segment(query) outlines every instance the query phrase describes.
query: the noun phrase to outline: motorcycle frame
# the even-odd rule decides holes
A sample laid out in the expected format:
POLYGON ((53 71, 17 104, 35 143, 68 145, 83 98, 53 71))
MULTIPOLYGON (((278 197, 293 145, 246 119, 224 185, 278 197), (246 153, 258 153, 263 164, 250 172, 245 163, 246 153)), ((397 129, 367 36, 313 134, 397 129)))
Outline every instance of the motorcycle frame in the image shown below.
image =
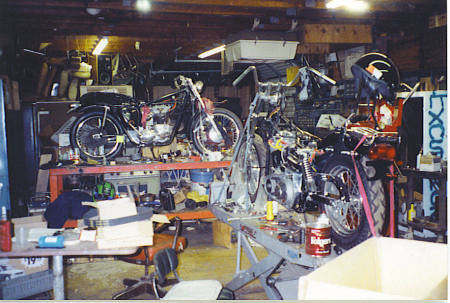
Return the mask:
MULTIPOLYGON (((124 131, 130 141, 135 144, 141 147, 146 146, 164 146, 171 143, 179 132, 181 125, 184 124, 184 131, 188 136, 193 121, 197 119, 203 119, 202 112, 211 124, 215 131, 219 133, 227 140, 229 139, 223 129, 217 127, 212 115, 206 111, 206 106, 192 80, 186 77, 186 85, 174 92, 165 95, 154 100, 134 104, 130 103, 124 106, 127 107, 137 109, 137 121, 140 122, 142 118, 141 109, 145 106, 165 105, 170 101, 182 107, 177 114, 177 119, 169 137, 169 143, 165 142, 152 142, 152 144, 147 144, 141 141, 136 141, 130 133, 130 129, 139 132, 137 128, 125 120, 121 111, 125 104, 115 105, 105 105, 95 104, 86 106, 80 105, 74 109, 69 111, 85 112, 90 111, 103 111, 103 116, 102 127, 104 126, 108 112, 119 120, 124 131), (182 115, 188 110, 190 111, 190 115, 182 115)), ((200 121, 200 126, 203 127, 202 121, 200 121)))
MULTIPOLYGON (((244 163, 247 163, 248 156, 250 151, 250 147, 253 143, 253 138, 257 132, 262 137, 266 152, 265 175, 268 175, 273 164, 268 140, 270 135, 264 132, 261 127, 260 119, 269 119, 275 122, 276 127, 281 119, 285 122, 291 122, 281 116, 282 109, 282 104, 277 104, 276 106, 272 106, 265 117, 259 117, 263 101, 270 101, 271 98, 277 98, 281 99, 285 98, 285 86, 290 86, 299 77, 299 72, 290 83, 286 84, 278 82, 259 82, 255 67, 251 66, 244 71, 233 83, 234 86, 241 81, 250 71, 254 72, 255 84, 257 91, 249 107, 249 113, 243 130, 243 134, 239 139, 237 145, 239 147, 242 143, 242 140, 245 140, 246 148, 244 156, 244 163), (278 121, 271 119, 275 114, 278 121), (274 88, 275 97, 271 93, 274 88), (280 110, 276 111, 278 107, 280 110)), ((314 185, 313 191, 310 191, 310 186, 304 177, 302 180, 302 190, 306 190, 308 196, 315 201, 320 201, 315 204, 321 203, 328 204, 330 203, 324 195, 320 195, 320 193, 325 194, 315 188, 317 184, 314 185)), ((340 193, 340 196, 345 198, 348 202, 349 196, 347 191, 341 182, 331 175, 329 180, 335 184, 340 193)), ((244 191, 245 195, 244 202, 244 208, 248 211, 251 206, 250 199, 248 191, 244 191)), ((231 168, 236 161, 240 148, 238 148, 234 152, 232 159, 231 168)), ((304 135, 313 138, 317 137, 296 127, 295 129, 304 135)), ((248 176, 244 173, 244 184, 248 185, 248 176)), ((302 170, 302 174, 305 175, 304 167, 301 164, 302 170)), ((317 183, 316 177, 313 182, 317 183)), ((263 182, 261 178, 259 184, 263 182)), ((317 176, 322 173, 316 173, 317 176)), ((305 197, 305 203, 308 201, 305 197)), ((283 103, 285 100, 281 100, 283 103)))

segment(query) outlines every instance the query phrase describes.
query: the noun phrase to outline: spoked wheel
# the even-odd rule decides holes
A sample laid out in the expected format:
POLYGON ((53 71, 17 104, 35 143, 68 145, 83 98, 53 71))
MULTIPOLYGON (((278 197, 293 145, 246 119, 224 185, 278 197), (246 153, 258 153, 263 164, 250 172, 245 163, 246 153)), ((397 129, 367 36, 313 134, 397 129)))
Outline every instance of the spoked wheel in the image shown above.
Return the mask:
MULTIPOLYGON (((348 249, 358 244, 371 236, 369 224, 364 211, 362 197, 358 187, 358 183, 355 172, 353 163, 351 157, 339 155, 329 159, 322 170, 322 172, 327 173, 335 177, 341 185, 345 187, 349 197, 348 201, 340 199, 333 200, 333 205, 324 205, 325 211, 330 220, 332 228, 332 238, 336 245, 345 249, 348 249)), ((385 199, 384 191, 380 180, 374 181, 368 181, 367 176, 360 163, 359 166, 359 171, 364 188, 365 189, 374 222, 375 228, 378 234, 382 231, 386 214, 385 199)), ((337 188, 336 184, 332 182, 326 182, 324 190, 328 193, 339 196, 341 194, 337 188)))
POLYGON ((204 115, 199 117, 192 122, 191 135, 192 141, 196 150, 202 154, 209 152, 219 151, 232 152, 236 146, 238 140, 243 128, 242 123, 238 117, 232 112, 226 109, 219 108, 215 108, 213 116, 219 132, 214 128, 212 124, 204 115), (228 140, 223 139, 225 135, 228 140))
POLYGON ((266 154, 264 145, 261 137, 255 134, 255 137, 247 148, 248 141, 244 137, 239 148, 238 155, 236 160, 238 173, 239 177, 237 181, 242 183, 240 184, 246 184, 246 189, 248 193, 251 203, 255 202, 260 188, 262 191, 262 182, 264 175, 266 154))
POLYGON ((85 159, 90 158, 95 160, 110 159, 118 155, 122 150, 124 144, 123 131, 119 122, 112 115, 106 115, 106 119, 104 120, 104 112, 91 112, 79 117, 74 123, 71 130, 71 143, 73 148, 79 148, 81 158, 85 159))

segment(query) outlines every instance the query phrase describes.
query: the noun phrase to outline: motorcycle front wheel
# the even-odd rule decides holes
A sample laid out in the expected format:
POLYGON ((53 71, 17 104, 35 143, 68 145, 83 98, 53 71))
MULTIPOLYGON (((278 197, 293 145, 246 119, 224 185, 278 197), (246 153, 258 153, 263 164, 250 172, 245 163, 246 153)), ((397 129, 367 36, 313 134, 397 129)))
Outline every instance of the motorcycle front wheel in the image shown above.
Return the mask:
MULTIPOLYGON (((355 172, 352 157, 343 155, 336 155, 327 160, 321 171, 331 175, 340 180, 340 182, 347 190, 349 197, 349 201, 345 201, 341 199, 336 199, 333 204, 324 206, 325 211, 330 220, 332 231, 331 236, 334 243, 338 246, 344 249, 350 249, 370 237, 371 233, 368 221, 366 217, 363 205, 363 200, 358 187, 358 183, 355 172)), ((386 203, 385 194, 381 180, 369 181, 367 178, 366 170, 374 168, 364 166, 365 160, 364 158, 356 162, 359 173, 368 199, 368 203, 370 207, 375 229, 378 235, 382 233, 386 217, 386 203)), ((326 182, 324 188, 325 192, 338 195, 340 194, 334 182, 326 182)))
POLYGON ((89 158, 96 160, 111 159, 118 155, 122 151, 124 144, 124 132, 122 127, 116 118, 111 115, 107 114, 103 125, 104 113, 95 111, 96 112, 89 112, 80 116, 77 120, 75 120, 71 129, 70 138, 72 148, 78 148, 80 152, 80 157, 85 160, 89 158))
POLYGON ((243 127, 242 123, 238 117, 232 112, 226 109, 220 108, 215 108, 213 113, 214 121, 218 129, 222 130, 222 132, 217 132, 210 121, 207 119, 205 115, 198 115, 192 123, 191 130, 191 137, 193 144, 197 151, 201 154, 218 151, 231 153, 235 148, 242 131, 243 127), (222 135, 223 133, 229 140, 225 140, 222 135))
POLYGON ((252 204, 256 201, 259 191, 264 191, 262 187, 262 182, 265 173, 266 155, 266 150, 262 139, 259 135, 255 135, 253 140, 246 141, 244 137, 239 147, 238 154, 236 159, 237 167, 232 169, 237 169, 237 173, 239 177, 237 181, 245 185, 250 201, 252 204), (248 143, 250 146, 247 147, 248 143))

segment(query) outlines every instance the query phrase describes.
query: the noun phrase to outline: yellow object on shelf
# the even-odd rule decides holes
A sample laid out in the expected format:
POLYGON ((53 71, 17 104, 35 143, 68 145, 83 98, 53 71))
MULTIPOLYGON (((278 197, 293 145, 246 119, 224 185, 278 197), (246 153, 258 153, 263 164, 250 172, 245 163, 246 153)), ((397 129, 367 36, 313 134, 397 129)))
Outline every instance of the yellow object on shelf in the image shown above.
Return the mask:
POLYGON ((411 203, 410 208, 408 211, 408 221, 412 221, 416 216, 416 210, 415 212, 414 204, 412 204, 411 203))
POLYGON ((209 199, 208 195, 199 195, 198 191, 192 191, 188 193, 187 193, 186 197, 188 198, 186 199, 191 199, 195 201, 196 202, 209 201, 209 199))

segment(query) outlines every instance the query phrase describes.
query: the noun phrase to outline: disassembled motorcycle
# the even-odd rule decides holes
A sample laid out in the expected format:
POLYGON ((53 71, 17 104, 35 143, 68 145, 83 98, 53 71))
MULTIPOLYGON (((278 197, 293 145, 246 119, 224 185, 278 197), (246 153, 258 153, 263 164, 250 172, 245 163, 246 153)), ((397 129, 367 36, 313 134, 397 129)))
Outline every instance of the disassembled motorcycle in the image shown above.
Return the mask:
MULTIPOLYGON (((365 128, 357 128, 347 129, 349 118, 344 126, 322 139, 300 129, 282 115, 286 103, 285 89, 297 79, 295 77, 289 84, 269 82, 265 83, 258 81, 256 67, 250 66, 232 84, 237 85, 249 72, 253 71, 257 92, 249 108, 249 114, 239 146, 233 157, 233 164, 232 184, 245 184, 245 199, 241 200, 240 207, 246 210, 251 210, 257 200, 274 200, 286 208, 301 213, 314 210, 319 210, 326 213, 330 220, 333 242, 341 248, 348 249, 365 240, 373 233, 381 233, 386 220, 386 202, 384 188, 380 178, 395 158, 395 148, 390 143, 390 137, 382 136, 378 131, 365 128)), ((392 74, 396 72, 395 66, 382 54, 368 55, 357 61, 353 71, 359 92, 357 99, 361 96, 375 100, 392 98, 398 83, 398 70, 396 79, 392 74), (367 65, 380 73, 378 79, 366 70, 367 65)), ((319 76, 333 85, 334 81, 310 67, 302 67, 297 75, 319 76)))
POLYGON ((215 108, 210 100, 199 96, 203 85, 199 80, 194 84, 191 79, 183 76, 178 76, 175 80, 176 91, 153 101, 142 102, 123 94, 98 92, 88 93, 82 96, 78 105, 71 110, 82 114, 73 122, 70 134, 70 141, 73 149, 78 148, 82 159, 107 160, 112 159, 120 154, 127 143, 136 146, 162 146, 169 145, 179 133, 184 132, 191 140, 196 150, 201 154, 211 151, 232 151, 235 147, 242 130, 242 122, 233 112, 222 108, 215 108))

